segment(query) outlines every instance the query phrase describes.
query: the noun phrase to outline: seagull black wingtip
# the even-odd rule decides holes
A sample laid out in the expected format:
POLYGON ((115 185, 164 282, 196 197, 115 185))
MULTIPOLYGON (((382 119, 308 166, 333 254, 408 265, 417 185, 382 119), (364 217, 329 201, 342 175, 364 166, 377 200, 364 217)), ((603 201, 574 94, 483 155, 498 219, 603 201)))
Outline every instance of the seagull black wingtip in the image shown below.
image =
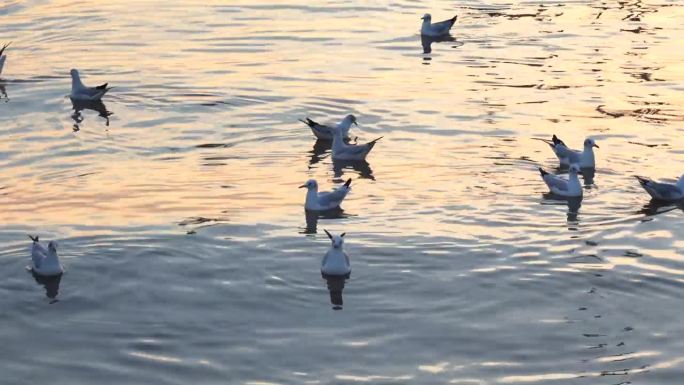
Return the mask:
POLYGON ((548 172, 544 170, 540 167, 538 169, 542 177, 543 177, 548 174, 549 174, 548 172))
POLYGON ((351 185, 352 179, 353 178, 349 178, 344 184, 345 187, 349 187, 351 185))
POLYGON ((4 52, 4 50, 12 44, 12 42, 10 42, 6 44, 1 48, 3 49, 0 49, 0 56, 2 56, 4 52))

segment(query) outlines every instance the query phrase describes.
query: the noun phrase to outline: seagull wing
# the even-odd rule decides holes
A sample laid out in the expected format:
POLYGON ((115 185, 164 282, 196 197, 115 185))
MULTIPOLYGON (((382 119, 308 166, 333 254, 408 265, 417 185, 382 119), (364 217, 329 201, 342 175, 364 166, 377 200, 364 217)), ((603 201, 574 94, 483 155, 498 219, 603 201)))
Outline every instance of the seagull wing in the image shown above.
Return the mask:
POLYGON ((681 199, 684 193, 684 192, 675 185, 666 183, 659 183, 647 178, 636 176, 640 184, 646 191, 650 195, 654 198, 658 199, 671 200, 681 199))
POLYGON ((543 176, 544 181, 551 190, 555 189, 561 191, 568 191, 568 181, 557 176, 549 173, 543 176))
POLYGON ((329 192, 323 192, 318 195, 319 204, 324 207, 335 207, 339 205, 349 192, 350 188, 346 186, 341 187, 329 192))
POLYGON ((453 18, 439 22, 435 23, 432 23, 431 26, 435 32, 443 33, 445 34, 449 32, 449 31, 455 23, 458 16, 454 16, 453 18))

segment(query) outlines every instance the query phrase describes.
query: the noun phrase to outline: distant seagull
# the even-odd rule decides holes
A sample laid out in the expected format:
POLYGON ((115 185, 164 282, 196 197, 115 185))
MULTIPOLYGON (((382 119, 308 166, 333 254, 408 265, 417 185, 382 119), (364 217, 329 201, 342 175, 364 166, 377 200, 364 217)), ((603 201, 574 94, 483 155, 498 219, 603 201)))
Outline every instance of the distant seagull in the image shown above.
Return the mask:
POLYGON ((451 19, 435 23, 431 23, 431 14, 425 14, 422 18, 423 21, 421 29, 421 35, 432 36, 440 36, 448 34, 450 30, 456 21, 458 16, 455 16, 451 19))
POLYGON ((368 154, 373 148, 378 140, 379 140, 383 137, 380 137, 368 143, 359 145, 346 144, 342 135, 341 130, 333 129, 334 133, 332 147, 332 160, 364 160, 368 154))
POLYGON ((349 178, 342 186, 329 192, 318 192, 318 185, 315 179, 308 180, 304 185, 299 186, 299 188, 307 188, 307 191, 305 203, 305 210, 316 211, 325 211, 338 208, 350 190, 351 178, 349 178))
POLYGON ((57 243, 54 241, 49 241, 47 250, 40 245, 38 236, 34 237, 29 235, 29 238, 33 241, 30 252, 31 252, 32 263, 31 270, 36 274, 42 276, 55 276, 63 273, 63 268, 60 263, 57 254, 57 243))
POLYGON ((659 183, 645 177, 635 176, 646 192, 655 200, 670 202, 678 201, 684 199, 684 175, 682 175, 676 184, 663 183, 659 183))
POLYGON ((75 100, 85 100, 89 101, 100 100, 112 87, 107 87, 108 83, 99 86, 93 87, 88 87, 83 84, 80 78, 79 71, 73 68, 70 72, 72 80, 72 87, 70 97, 75 100))
POLYGON ((593 150, 594 147, 599 148, 593 139, 589 138, 585 139, 583 151, 580 151, 568 148, 563 141, 559 139, 556 135, 553 135, 552 140, 540 139, 550 145, 560 162, 561 167, 566 167, 576 163, 581 168, 595 168, 595 158, 593 150))
POLYGON ((6 44, 0 50, 0 74, 2 74, 3 67, 7 57, 4 53, 5 49, 11 44, 11 42, 6 44))
POLYGON ((326 229, 325 232, 332 242, 331 248, 327 252, 324 257, 321 264, 321 274, 329 276, 345 276, 351 274, 351 269, 349 257, 343 250, 344 239, 345 233, 333 236, 326 229))
POLYGON ((580 183, 578 176, 579 168, 575 163, 569 168, 569 177, 567 180, 547 172, 541 168, 539 168, 542 178, 549 188, 552 193, 560 197, 570 198, 573 197, 581 197, 583 193, 582 186, 580 183))
MULTIPOLYGON (((299 120, 308 125, 311 129, 314 135, 319 139, 328 141, 333 140, 333 132, 334 128, 326 125, 320 124, 308 118, 305 120, 299 120)), ((357 121, 355 116, 350 114, 345 117, 335 128, 341 130, 343 138, 348 138, 349 131, 352 124, 358 125, 357 121)))

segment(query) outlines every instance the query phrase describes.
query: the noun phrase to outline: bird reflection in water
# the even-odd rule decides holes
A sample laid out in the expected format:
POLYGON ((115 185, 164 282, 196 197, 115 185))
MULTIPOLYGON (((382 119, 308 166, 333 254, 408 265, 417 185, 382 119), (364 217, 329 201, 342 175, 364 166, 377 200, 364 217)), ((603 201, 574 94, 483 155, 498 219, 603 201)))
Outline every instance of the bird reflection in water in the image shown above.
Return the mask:
POLYGON ((6 90, 6 83, 0 81, 0 100, 4 100, 5 103, 9 102, 9 98, 7 93, 6 90))
POLYGON ((368 162, 364 160, 333 160, 333 167, 334 177, 339 178, 344 174, 344 169, 351 169, 359 174, 360 178, 365 179, 375 180, 375 178, 368 162))
POLYGON ((100 100, 87 101, 83 100, 77 100, 70 98, 74 112, 71 116, 75 122, 73 126, 73 131, 76 132, 80 130, 80 124, 84 119, 82 111, 85 110, 91 110, 97 112, 99 116, 105 118, 105 122, 106 126, 109 126, 109 116, 113 115, 113 112, 108 111, 104 103, 100 100))
POLYGON ((46 296, 51 300, 50 303, 59 302, 56 298, 58 294, 61 280, 63 274, 52 276, 43 276, 36 273, 31 269, 27 268, 32 275, 36 282, 44 287, 46 291, 46 296))
POLYGON ((581 168, 580 171, 584 181, 584 185, 588 187, 593 185, 594 183, 594 179, 596 171, 596 169, 594 168, 581 168))
POLYGON ((342 292, 345 286, 346 280, 350 278, 350 274, 345 275, 341 276, 335 275, 328 275, 322 273, 322 277, 326 280, 327 287, 329 291, 330 295, 330 300, 334 310, 341 310, 343 305, 343 301, 342 292))
MULTIPOLYGON (((582 196, 576 197, 562 197, 554 194, 550 192, 542 193, 543 199, 551 201, 545 204, 560 204, 560 202, 565 202, 568 208, 567 215, 567 222, 577 225, 580 223, 578 218, 579 212, 583 198, 582 196)), ((577 230, 577 227, 570 227, 570 230, 577 230)))
POLYGON ((309 168, 311 169, 315 164, 319 162, 324 158, 325 153, 331 149, 332 142, 330 141, 318 139, 315 143, 311 151, 310 150, 311 157, 309 161, 309 168))
POLYGON ((652 200, 642 207, 637 213, 649 216, 653 216, 665 213, 679 209, 684 211, 684 201, 674 203, 672 202, 667 202, 656 200, 652 200))
POLYGON ((337 219, 349 217, 340 206, 336 208, 324 211, 305 210, 306 228, 302 233, 305 234, 317 234, 317 226, 319 219, 337 219))

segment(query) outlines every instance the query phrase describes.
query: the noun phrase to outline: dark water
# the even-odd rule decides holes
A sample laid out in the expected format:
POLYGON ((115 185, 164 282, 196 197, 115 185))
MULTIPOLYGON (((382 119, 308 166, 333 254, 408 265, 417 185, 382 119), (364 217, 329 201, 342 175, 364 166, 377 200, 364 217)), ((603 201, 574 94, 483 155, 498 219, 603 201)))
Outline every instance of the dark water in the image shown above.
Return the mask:
POLYGON ((390 2, 153 2, 116 2, 12 1, 0 4, 1 42, 12 41, 0 84, 0 275, 0 369, 3 384, 67 383, 72 384, 437 384, 681 384, 684 365, 681 301, 684 284, 684 214, 680 206, 653 206, 631 175, 674 178, 682 174, 682 6, 676 2, 390 2), (534 139, 555 133, 576 148, 587 135, 598 142, 596 175, 579 208, 546 198, 536 167, 555 168, 557 162, 546 145, 534 139), (364 164, 335 164, 298 118, 334 121, 353 112, 361 124, 351 130, 362 141, 384 136, 364 164), (58 241, 65 272, 55 298, 24 269, 29 260, 27 232, 58 241), (312 177, 325 189, 354 177, 342 214, 307 224, 300 184, 312 177), (329 242, 321 229, 347 233, 346 244, 353 270, 350 280, 326 282, 318 268, 329 242), (101 105, 71 106, 68 71, 75 66, 88 84, 109 83, 115 87, 101 105), (452 41, 433 42, 427 54, 417 30, 425 11, 440 20, 459 14, 452 41))

